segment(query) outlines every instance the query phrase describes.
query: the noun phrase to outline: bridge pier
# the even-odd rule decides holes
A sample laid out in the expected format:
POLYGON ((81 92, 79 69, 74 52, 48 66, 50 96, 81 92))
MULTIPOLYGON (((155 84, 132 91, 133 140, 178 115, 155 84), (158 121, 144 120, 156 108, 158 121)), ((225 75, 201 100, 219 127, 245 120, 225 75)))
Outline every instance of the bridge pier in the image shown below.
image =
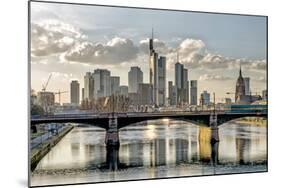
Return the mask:
POLYGON ((107 128, 105 140, 106 147, 110 149, 114 148, 119 149, 120 144, 119 137, 118 126, 117 117, 113 115, 109 118, 108 130, 107 128))
POLYGON ((210 119, 209 124, 211 128, 211 143, 213 144, 217 142, 219 142, 219 130, 217 124, 217 115, 216 113, 212 113, 210 116, 210 119))
POLYGON ((106 132, 105 145, 106 143, 106 164, 108 169, 114 171, 118 169, 119 161, 119 149, 120 145, 118 127, 118 123, 117 118, 114 114, 110 116, 108 124, 108 128, 106 132))

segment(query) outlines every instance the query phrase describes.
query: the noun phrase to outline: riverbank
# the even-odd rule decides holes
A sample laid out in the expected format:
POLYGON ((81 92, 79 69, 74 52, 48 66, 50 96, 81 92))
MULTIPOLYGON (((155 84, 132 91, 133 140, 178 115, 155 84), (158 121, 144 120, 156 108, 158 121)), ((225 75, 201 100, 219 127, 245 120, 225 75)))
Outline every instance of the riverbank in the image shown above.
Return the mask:
POLYGON ((53 147, 68 133, 75 127, 72 125, 70 126, 66 126, 63 131, 58 134, 59 135, 54 136, 51 138, 42 143, 40 146, 35 148, 31 150, 31 155, 30 153, 31 159, 31 171, 33 171, 36 167, 39 162, 51 149, 53 147))

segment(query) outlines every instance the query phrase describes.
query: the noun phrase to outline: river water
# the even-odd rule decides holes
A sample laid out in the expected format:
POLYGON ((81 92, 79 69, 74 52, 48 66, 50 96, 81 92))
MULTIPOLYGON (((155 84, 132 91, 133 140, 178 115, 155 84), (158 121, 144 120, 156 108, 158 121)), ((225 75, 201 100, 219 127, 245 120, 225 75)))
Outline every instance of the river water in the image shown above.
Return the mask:
POLYGON ((220 141, 215 144, 210 144, 211 131, 210 128, 204 127, 181 121, 165 119, 165 120, 150 121, 126 127, 119 131, 119 135, 121 144, 119 151, 107 151, 104 143, 105 133, 103 129, 92 126, 85 125, 76 127, 61 140, 40 162, 31 176, 31 185, 34 186, 96 182, 159 178, 222 174, 252 172, 262 172, 267 170, 267 127, 253 124, 240 124, 236 122, 229 122, 219 127, 219 135, 220 141), (117 170, 109 170, 109 164, 114 164, 117 170))

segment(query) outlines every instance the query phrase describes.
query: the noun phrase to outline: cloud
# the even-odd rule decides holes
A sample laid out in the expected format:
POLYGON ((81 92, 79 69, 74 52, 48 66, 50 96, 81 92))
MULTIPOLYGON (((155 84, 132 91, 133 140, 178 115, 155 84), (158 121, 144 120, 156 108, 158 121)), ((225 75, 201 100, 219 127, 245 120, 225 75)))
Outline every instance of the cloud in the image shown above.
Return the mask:
MULTIPOLYGON (((148 55, 148 39, 139 40, 141 41, 135 44, 131 39, 118 36, 107 39, 107 41, 102 43, 89 40, 88 36, 82 33, 80 29, 70 24, 54 19, 50 20, 51 19, 33 23, 31 25, 31 53, 32 61, 36 61, 41 58, 49 59, 51 55, 59 57, 58 61, 66 63, 81 63, 89 65, 109 65, 113 66, 126 64, 130 67, 130 63, 134 64, 138 64, 141 56, 148 55)), ((265 71, 267 66, 266 60, 257 60, 241 58, 232 58, 226 57, 220 54, 216 54, 209 51, 206 44, 202 40, 189 38, 183 39, 179 38, 181 41, 177 47, 170 47, 167 43, 158 39, 154 39, 154 48, 159 54, 167 57, 167 67, 169 68, 173 67, 177 57, 176 53, 179 53, 180 62, 184 64, 187 68, 194 69, 209 70, 220 69, 237 69, 241 63, 242 68, 253 71, 265 71)))
POLYGON ((66 56, 64 56, 66 60, 71 61, 82 62, 92 64, 116 64, 131 60, 136 58, 137 57, 138 49, 133 43, 130 39, 115 37, 109 41, 105 44, 99 43, 94 43, 87 41, 82 42, 77 44, 64 55, 66 56))
POLYGON ((267 80, 265 76, 261 76, 255 79, 254 80, 258 82, 266 82, 267 80))
POLYGON ((31 26, 31 55, 34 56, 47 56, 49 55, 61 53, 66 51, 72 48, 75 43, 86 38, 86 36, 82 34, 80 30, 69 24, 56 20, 46 20, 39 23, 32 23, 31 26))
MULTIPOLYGON (((153 46, 156 52, 160 54, 161 55, 166 55, 171 49, 168 48, 165 42, 158 39, 154 39, 153 42, 153 46)), ((142 52, 148 54, 149 52, 149 39, 147 38, 148 39, 144 39, 139 42, 139 46, 140 52, 142 52)))
POLYGON ((203 76, 202 74, 199 78, 199 80, 204 81, 208 80, 209 81, 223 81, 232 80, 232 78, 230 77, 220 75, 216 75, 204 74, 203 76))

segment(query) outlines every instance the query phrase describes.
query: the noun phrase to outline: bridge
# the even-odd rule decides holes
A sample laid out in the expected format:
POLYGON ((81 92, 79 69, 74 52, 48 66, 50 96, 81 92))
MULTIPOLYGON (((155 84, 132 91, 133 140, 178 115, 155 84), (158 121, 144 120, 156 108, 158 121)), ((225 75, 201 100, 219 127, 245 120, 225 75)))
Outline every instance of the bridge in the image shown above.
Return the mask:
MULTIPOLYGON (((185 121, 190 122, 201 125, 207 126, 211 126, 210 118, 213 113, 209 111, 207 112, 177 112, 145 113, 140 112, 132 113, 103 113, 81 114, 71 114, 53 115, 39 116, 31 118, 31 125, 41 124, 46 123, 77 123, 94 125, 101 128, 108 130, 109 126, 109 120, 113 118, 117 118, 118 122, 118 129, 137 123, 150 120, 167 119, 172 119, 185 121)), ((267 117, 267 113, 259 113, 253 112, 249 113, 228 113, 222 111, 216 112, 217 120, 217 127, 229 121, 245 117, 267 117)))
POLYGON ((214 142, 219 141, 218 132, 218 127, 223 124, 229 121, 245 117, 267 117, 267 112, 237 112, 215 111, 203 111, 199 112, 163 112, 143 113, 139 112, 135 113, 103 113, 81 114, 73 114, 53 115, 33 117, 31 119, 31 125, 41 124, 48 123, 73 123, 88 124, 96 126, 105 129, 107 132, 105 141, 107 145, 119 146, 119 139, 118 130, 122 128, 133 124, 150 120, 167 119, 181 120, 183 121, 192 122, 192 123, 211 127, 212 131, 212 139, 214 142))

